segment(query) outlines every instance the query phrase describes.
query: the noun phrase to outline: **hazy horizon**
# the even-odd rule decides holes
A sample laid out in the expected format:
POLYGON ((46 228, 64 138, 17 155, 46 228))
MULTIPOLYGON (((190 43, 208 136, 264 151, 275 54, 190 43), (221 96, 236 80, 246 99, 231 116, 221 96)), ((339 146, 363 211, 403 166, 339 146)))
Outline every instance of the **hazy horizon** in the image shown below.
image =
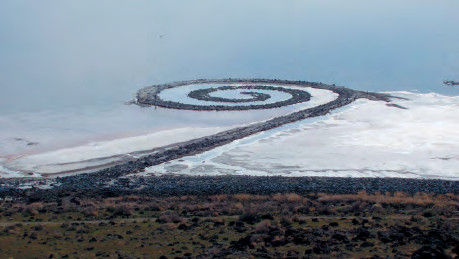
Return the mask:
POLYGON ((0 2, 0 73, 0 113, 26 112, 44 110, 58 110, 83 106, 104 106, 109 108, 130 99, 138 88, 157 83, 200 78, 276 78, 294 80, 317 81, 370 91, 403 90, 457 95, 457 88, 442 86, 442 80, 459 80, 459 34, 457 29, 459 2, 452 0, 430 1, 374 1, 352 0, 346 2, 331 0, 323 1, 266 1, 199 1, 195 2, 145 1, 128 2, 120 1, 5 1, 0 2))

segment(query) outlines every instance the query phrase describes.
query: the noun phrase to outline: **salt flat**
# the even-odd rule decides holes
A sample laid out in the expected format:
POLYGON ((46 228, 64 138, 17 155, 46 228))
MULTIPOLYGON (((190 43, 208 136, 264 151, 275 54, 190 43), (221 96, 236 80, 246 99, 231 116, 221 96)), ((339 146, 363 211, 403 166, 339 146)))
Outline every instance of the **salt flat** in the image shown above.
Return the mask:
MULTIPOLYGON (((309 101, 272 109, 243 111, 195 111, 168 109, 151 107, 126 106, 118 107, 116 111, 92 113, 86 113, 77 117, 70 113, 46 115, 40 114, 30 115, 21 123, 13 122, 13 118, 0 118, 14 126, 4 126, 3 131, 12 137, 0 139, 4 143, 0 155, 0 177, 39 177, 43 175, 66 175, 84 172, 91 172, 121 162, 133 160, 156 151, 154 149, 166 147, 169 145, 207 136, 233 128, 258 122, 327 103, 336 99, 338 94, 328 90, 305 87, 284 86, 284 87, 303 89, 312 95, 309 101), (11 128, 20 128, 28 137, 23 139, 32 139, 39 144, 31 146, 15 141, 15 137, 24 137, 11 128), (139 132, 138 128, 143 129, 148 134, 137 134, 133 136, 112 137, 108 139, 103 139, 106 131, 114 135, 127 135, 127 132, 139 132), (65 126, 65 122, 71 122, 70 124, 78 127, 65 126), (75 144, 78 139, 84 143, 75 144), (56 122, 56 118, 65 120, 56 122), (60 143, 59 149, 54 147, 60 143)), ((213 86, 206 84, 196 84, 167 91, 165 97, 182 101, 194 101, 186 96, 190 90, 213 86)), ((269 101, 273 102, 289 97, 273 91, 265 91, 272 95, 269 101)), ((245 97, 247 96, 234 91, 228 97, 245 97)), ((251 105, 250 101, 244 105, 251 105)), ((204 103, 209 106, 209 101, 204 103)))
POLYGON ((361 99, 326 116, 298 122, 242 139, 199 155, 187 157, 164 164, 151 167, 146 170, 146 174, 181 174, 204 175, 237 174, 263 175, 303 176, 383 177, 432 178, 458 180, 459 176, 459 96, 450 97, 433 93, 425 94, 406 92, 389 92, 393 95, 408 99, 406 100, 394 100, 393 103, 405 107, 406 109, 389 106, 384 102, 361 99))
MULTIPOLYGON (((459 96, 451 97, 433 93, 423 94, 408 92, 387 92, 406 99, 394 99, 389 106, 386 102, 360 99, 325 116, 303 120, 249 136, 200 154, 185 157, 147 168, 144 172, 132 175, 186 174, 191 175, 262 175, 307 176, 368 177, 396 177, 459 180, 459 112, 459 96)), ((152 150, 173 144, 211 135, 222 131, 326 103, 336 98, 336 94, 323 89, 305 88, 312 96, 308 102, 267 110, 210 112, 206 111, 192 111, 131 107, 124 113, 114 113, 110 116, 100 116, 101 124, 90 124, 81 117, 77 120, 90 129, 101 127, 109 121, 111 126, 124 120, 129 124, 110 130, 114 132, 135 128, 137 123, 145 126, 150 119, 162 123, 150 128, 151 132, 80 144, 46 149, 45 141, 37 146, 26 147, 35 151, 8 149, 14 155, 0 157, 0 177, 26 177, 78 172, 87 172, 121 161, 138 158, 152 150), (183 125, 190 121, 194 122, 189 127, 183 125)), ((41 138, 46 140, 56 136, 55 140, 63 142, 71 138, 78 128, 64 134, 55 127, 41 138)), ((185 86, 166 93, 164 98, 188 100, 186 94, 194 86, 185 86)), ((235 92, 217 92, 217 96, 236 98, 245 97, 235 92)), ((94 115, 87 120, 97 121, 94 115)), ((34 132, 38 136, 42 131, 34 132)))

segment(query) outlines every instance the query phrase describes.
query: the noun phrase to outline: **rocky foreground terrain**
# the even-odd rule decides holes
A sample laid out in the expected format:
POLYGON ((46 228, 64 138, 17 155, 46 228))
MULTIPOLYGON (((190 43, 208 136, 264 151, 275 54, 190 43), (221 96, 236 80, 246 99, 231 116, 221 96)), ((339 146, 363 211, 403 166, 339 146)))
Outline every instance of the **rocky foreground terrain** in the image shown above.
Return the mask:
POLYGON ((115 179, 109 178, 102 178, 97 175, 85 174, 75 176, 50 179, 45 178, 32 180, 24 179, 0 179, 0 198, 27 201, 53 201, 72 196, 88 198, 107 197, 116 197, 126 195, 143 195, 151 197, 164 197, 182 195, 209 195, 246 193, 253 194, 269 194, 294 192, 299 194, 318 193, 341 194, 354 194, 360 191, 373 192, 402 192, 410 194, 421 193, 445 194, 450 193, 459 195, 459 181, 423 179, 391 178, 359 178, 337 177, 292 177, 270 176, 239 176, 235 175, 217 176, 187 176, 183 175, 141 176, 120 177, 115 179))

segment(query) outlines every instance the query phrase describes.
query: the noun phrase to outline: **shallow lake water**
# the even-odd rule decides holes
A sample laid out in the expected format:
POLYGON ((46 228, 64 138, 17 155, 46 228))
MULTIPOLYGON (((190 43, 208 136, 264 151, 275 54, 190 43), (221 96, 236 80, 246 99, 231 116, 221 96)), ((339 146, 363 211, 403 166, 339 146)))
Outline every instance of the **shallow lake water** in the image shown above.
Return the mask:
POLYGON ((273 78, 324 82, 367 91, 391 91, 434 92, 446 95, 458 95, 457 88, 442 86, 444 80, 459 80, 459 2, 455 0, 426 1, 412 0, 342 1, 338 0, 288 1, 259 0, 255 1, 129 1, 112 0, 96 1, 20 1, 5 0, 0 2, 0 161, 31 154, 126 137, 143 135, 165 130, 192 127, 229 127, 276 116, 285 110, 248 111, 216 113, 144 108, 123 104, 133 98, 138 89, 147 85, 200 78, 273 78))

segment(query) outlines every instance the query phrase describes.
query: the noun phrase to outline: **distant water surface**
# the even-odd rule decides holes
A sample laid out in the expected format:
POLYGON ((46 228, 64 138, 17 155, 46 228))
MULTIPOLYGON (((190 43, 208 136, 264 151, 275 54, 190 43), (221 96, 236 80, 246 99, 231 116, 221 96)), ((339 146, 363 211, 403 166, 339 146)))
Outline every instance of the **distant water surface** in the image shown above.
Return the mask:
MULTIPOLYGON (((10 143, 0 150, 0 155, 21 152, 35 147, 15 138, 26 138, 29 142, 50 143, 55 139, 74 139, 73 143, 96 140, 102 137, 113 138, 120 135, 145 133, 152 129, 182 126, 190 122, 174 115, 176 111, 156 113, 126 106, 124 102, 132 98, 138 88, 152 84, 200 78, 275 78, 297 80, 318 81, 371 91, 403 90, 457 95, 459 90, 441 85, 443 80, 459 80, 459 0, 428 0, 349 0, 277 1, 269 0, 247 1, 238 0, 228 1, 211 0, 201 1, 123 1, 119 0, 91 1, 33 1, 1 0, 0 5, 0 143, 10 143)), ((193 119, 196 124, 219 124, 204 115, 193 119)), ((236 118, 232 118, 234 123, 241 121, 236 118)), ((55 143, 48 148, 60 146, 55 143)))

